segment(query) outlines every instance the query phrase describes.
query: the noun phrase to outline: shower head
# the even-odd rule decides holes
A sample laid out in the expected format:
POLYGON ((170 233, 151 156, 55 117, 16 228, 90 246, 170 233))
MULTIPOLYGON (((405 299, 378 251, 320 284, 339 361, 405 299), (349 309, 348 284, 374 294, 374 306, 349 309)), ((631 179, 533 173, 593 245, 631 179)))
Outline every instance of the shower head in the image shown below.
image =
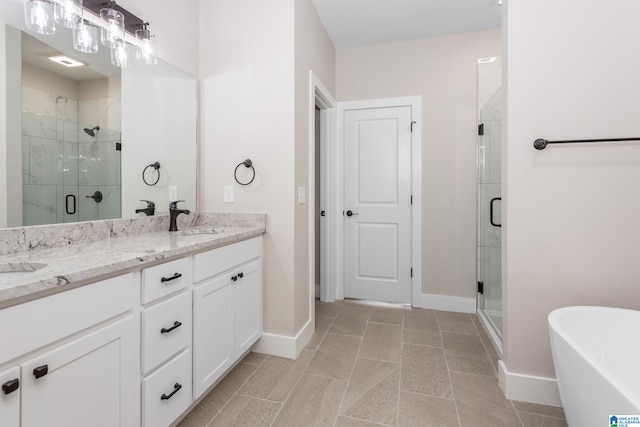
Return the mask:
POLYGON ((100 131, 100 127, 99 126, 95 126, 95 127, 91 129, 87 128, 84 128, 85 134, 86 132, 89 136, 93 137, 97 136, 95 135, 95 131, 100 131))

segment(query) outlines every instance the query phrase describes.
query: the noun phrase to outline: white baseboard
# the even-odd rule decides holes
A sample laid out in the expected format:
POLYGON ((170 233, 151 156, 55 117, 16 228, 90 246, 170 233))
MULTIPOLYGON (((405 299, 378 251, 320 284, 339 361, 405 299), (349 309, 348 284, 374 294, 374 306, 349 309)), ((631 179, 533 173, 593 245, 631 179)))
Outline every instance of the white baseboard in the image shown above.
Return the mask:
POLYGON ((558 407, 562 407, 561 399, 558 388, 557 380, 553 378, 539 377, 509 372, 503 361, 499 360, 498 376, 499 384, 507 399, 546 405, 558 407))
POLYGON ((415 307, 445 311, 468 313, 476 313, 476 298, 469 298, 430 294, 420 294, 420 297, 418 301, 413 301, 412 305, 415 307))
POLYGON ((315 330, 314 322, 310 319, 295 337, 266 333, 264 333, 260 339, 253 347, 253 351, 260 353, 287 358, 292 359, 297 359, 301 352, 309 342, 315 330))

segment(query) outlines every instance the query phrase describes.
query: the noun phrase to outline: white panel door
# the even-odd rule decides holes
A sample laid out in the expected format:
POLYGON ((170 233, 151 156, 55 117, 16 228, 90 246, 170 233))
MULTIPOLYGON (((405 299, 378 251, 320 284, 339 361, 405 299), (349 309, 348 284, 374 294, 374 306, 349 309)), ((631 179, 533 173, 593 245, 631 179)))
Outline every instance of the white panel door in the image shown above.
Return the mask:
POLYGON ((21 395, 20 384, 20 368, 16 366, 8 369, 0 373, 0 384, 2 384, 0 392, 0 426, 7 427, 19 427, 20 423, 20 399, 21 395))
POLYGON ((234 335, 235 345, 234 350, 236 359, 249 349, 261 336, 262 332, 262 304, 261 281, 262 274, 261 265, 261 260, 256 260, 239 268, 233 275, 231 279, 234 287, 235 309, 235 331, 234 335))
POLYGON ((412 111, 410 106, 348 110, 344 112, 345 178, 345 297, 401 303, 411 303, 411 132, 412 111))

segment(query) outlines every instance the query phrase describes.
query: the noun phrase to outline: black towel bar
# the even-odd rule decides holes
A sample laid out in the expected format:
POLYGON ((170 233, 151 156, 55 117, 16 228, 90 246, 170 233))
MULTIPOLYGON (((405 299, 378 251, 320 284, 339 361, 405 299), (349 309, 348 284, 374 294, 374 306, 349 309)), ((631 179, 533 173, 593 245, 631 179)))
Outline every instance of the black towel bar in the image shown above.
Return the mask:
POLYGON ((546 148, 550 144, 576 143, 602 142, 610 142, 633 141, 640 141, 640 137, 634 137, 630 138, 612 138, 606 139, 602 138, 598 139, 569 140, 554 141, 550 141, 545 139, 536 139, 533 144, 534 148, 538 150, 542 150, 546 148))

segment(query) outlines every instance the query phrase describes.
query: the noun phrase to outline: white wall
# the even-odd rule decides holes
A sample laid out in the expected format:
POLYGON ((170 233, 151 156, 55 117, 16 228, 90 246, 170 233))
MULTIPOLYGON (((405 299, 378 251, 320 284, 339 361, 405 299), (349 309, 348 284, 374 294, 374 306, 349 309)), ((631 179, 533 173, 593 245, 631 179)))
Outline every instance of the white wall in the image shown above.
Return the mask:
MULTIPOLYGON (((295 303, 295 330, 299 331, 312 315, 309 305, 309 269, 314 269, 314 264, 309 264, 309 253, 312 243, 309 238, 310 227, 315 226, 309 223, 309 215, 310 201, 314 199, 315 188, 309 181, 310 166, 309 161, 309 119, 310 93, 309 71, 313 70, 315 75, 332 95, 335 93, 335 49, 323 25, 311 0, 296 0, 295 5, 295 156, 295 192, 299 186, 305 186, 307 203, 295 205, 295 284, 296 288, 295 303)), ((315 205, 315 211, 321 208, 315 205)))
POLYGON ((267 232, 264 238, 264 330, 270 333, 290 336, 294 335, 294 171, 294 13, 293 0, 279 0, 267 2, 253 0, 215 1, 201 1, 200 18, 200 69, 201 89, 200 120, 201 138, 199 170, 200 182, 199 196, 201 211, 238 211, 267 213, 267 232), (250 186, 240 186, 235 182, 233 174, 236 165, 249 157, 253 161, 257 176, 250 186), (235 203, 223 203, 223 190, 225 185, 233 185, 235 195, 235 203))
POLYGON ((505 92, 507 119, 503 199, 504 242, 503 275, 505 295, 504 353, 506 366, 512 373, 555 378, 548 337, 547 314, 557 307, 576 305, 602 305, 640 309, 640 269, 637 257, 640 236, 640 143, 569 145, 553 145, 540 152, 531 147, 536 137, 553 140, 594 138, 632 137, 640 135, 640 85, 637 80, 640 75, 640 25, 640 3, 634 0, 615 0, 604 2, 593 0, 521 0, 506 3, 505 92))
POLYGON ((182 0, 178 2, 165 0, 119 0, 118 4, 138 16, 146 22, 150 22, 149 29, 156 37, 158 53, 158 57, 194 76, 198 75, 198 51, 199 45, 198 28, 199 0, 182 0))
POLYGON ((476 230, 476 59, 483 57, 500 56, 500 31, 492 30, 365 47, 338 49, 336 53, 336 94, 339 101, 422 95, 422 134, 423 264, 423 293, 475 299, 476 230))

